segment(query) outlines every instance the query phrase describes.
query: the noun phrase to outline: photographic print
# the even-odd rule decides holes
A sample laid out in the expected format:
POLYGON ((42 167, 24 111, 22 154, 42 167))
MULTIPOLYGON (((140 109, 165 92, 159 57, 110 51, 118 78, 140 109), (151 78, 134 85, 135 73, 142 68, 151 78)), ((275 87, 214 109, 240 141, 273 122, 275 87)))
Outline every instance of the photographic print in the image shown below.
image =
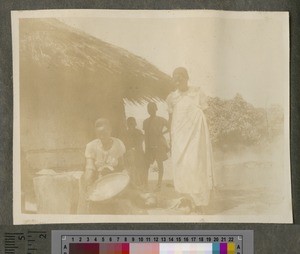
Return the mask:
POLYGON ((13 167, 14 224, 134 222, 221 222, 292 223, 289 141, 289 17, 287 12, 237 12, 190 10, 147 10, 49 10, 45 11, 12 11, 14 107, 13 167))

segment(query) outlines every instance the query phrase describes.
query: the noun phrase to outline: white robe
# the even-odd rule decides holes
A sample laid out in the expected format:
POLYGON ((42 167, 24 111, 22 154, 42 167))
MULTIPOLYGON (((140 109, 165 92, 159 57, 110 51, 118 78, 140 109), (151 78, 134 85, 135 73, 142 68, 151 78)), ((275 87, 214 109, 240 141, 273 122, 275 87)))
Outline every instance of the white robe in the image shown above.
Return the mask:
POLYGON ((208 128, 205 116, 202 110, 206 107, 206 97, 199 87, 189 87, 188 91, 184 92, 177 91, 173 92, 168 96, 167 100, 169 112, 172 116, 171 134, 172 142, 172 161, 175 190, 180 193, 189 194, 193 199, 196 205, 208 205, 210 197, 210 193, 213 184, 212 173, 212 154, 211 145, 208 128))

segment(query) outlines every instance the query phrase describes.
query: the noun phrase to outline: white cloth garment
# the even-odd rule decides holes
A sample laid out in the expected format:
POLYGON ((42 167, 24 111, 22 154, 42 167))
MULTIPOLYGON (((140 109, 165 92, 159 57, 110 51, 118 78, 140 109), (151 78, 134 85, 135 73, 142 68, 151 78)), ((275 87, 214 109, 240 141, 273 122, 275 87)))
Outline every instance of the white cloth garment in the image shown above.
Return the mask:
POLYGON ((206 97, 199 87, 191 87, 185 92, 181 92, 177 90, 169 95, 167 99, 169 113, 172 114, 171 136, 172 140, 172 161, 175 190, 180 193, 189 194, 192 198, 197 206, 203 206, 208 205, 213 184, 212 173, 212 152, 207 123, 203 110, 206 106, 206 97))

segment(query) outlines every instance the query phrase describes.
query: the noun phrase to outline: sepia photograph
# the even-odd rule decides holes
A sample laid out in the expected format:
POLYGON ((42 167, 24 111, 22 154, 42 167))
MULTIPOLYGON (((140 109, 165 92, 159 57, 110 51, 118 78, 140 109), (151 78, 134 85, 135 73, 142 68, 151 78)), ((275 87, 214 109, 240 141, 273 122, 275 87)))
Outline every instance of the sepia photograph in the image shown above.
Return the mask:
POLYGON ((243 12, 196 10, 49 10, 45 11, 12 11, 14 105, 13 154, 13 196, 14 224, 68 223, 157 222, 187 222, 292 223, 289 135, 289 14, 285 12, 243 12))

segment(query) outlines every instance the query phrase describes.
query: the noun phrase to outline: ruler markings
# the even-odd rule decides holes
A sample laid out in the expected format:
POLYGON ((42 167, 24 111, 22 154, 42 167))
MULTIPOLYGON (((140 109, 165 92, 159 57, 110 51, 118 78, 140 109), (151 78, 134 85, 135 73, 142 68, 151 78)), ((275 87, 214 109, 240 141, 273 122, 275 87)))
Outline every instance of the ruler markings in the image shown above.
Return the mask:
POLYGON ((184 235, 186 236, 178 235, 139 235, 141 234, 133 235, 134 234, 126 235, 117 235, 107 234, 95 235, 91 234, 87 235, 74 235, 72 234, 70 235, 67 234, 63 236, 91 236, 95 237, 104 236, 122 236, 126 237, 137 236, 142 236, 147 237, 145 236, 156 237, 161 237, 159 236, 168 237, 193 237, 210 236, 242 236, 240 235, 225 235, 219 234, 221 235, 213 234, 207 234, 189 235, 184 235))

